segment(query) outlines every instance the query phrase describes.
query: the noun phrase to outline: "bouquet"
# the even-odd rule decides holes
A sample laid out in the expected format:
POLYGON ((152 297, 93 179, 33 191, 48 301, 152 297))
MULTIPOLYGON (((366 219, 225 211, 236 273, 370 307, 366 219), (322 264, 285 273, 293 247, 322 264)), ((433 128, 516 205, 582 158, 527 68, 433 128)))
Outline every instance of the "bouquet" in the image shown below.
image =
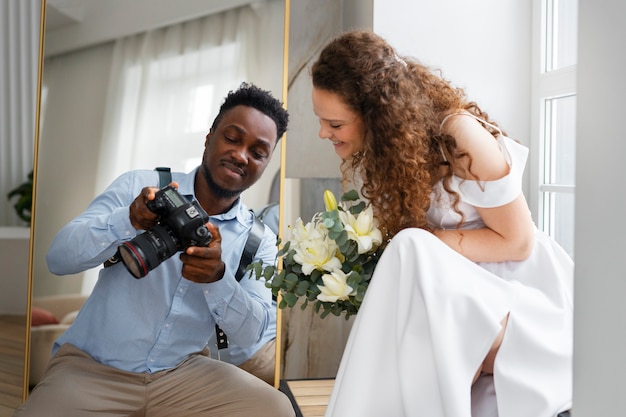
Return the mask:
POLYGON ((323 318, 330 314, 340 316, 344 311, 346 319, 357 313, 365 294, 375 267, 382 252, 382 234, 374 217, 372 207, 360 200, 357 192, 353 190, 344 194, 339 205, 332 192, 327 189, 324 194, 325 211, 316 213, 306 225, 301 218, 297 219, 295 226, 289 226, 291 234, 290 239, 280 248, 281 240, 276 241, 279 248, 276 263, 272 265, 263 265, 261 261, 250 264, 246 270, 253 271, 256 279, 264 278, 275 297, 281 293, 279 308, 294 307, 300 298, 305 298, 302 307, 303 311, 311 302, 315 311, 323 318), (279 257, 282 261, 282 268, 277 275, 279 257))

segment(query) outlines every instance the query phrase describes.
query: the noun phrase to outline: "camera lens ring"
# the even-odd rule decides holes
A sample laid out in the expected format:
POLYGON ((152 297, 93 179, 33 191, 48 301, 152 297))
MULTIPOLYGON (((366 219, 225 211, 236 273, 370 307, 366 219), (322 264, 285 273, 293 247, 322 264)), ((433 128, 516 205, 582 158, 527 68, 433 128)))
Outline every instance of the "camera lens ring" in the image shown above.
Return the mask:
POLYGON ((130 273, 136 278, 141 278, 145 276, 148 272, 148 267, 144 261, 145 258, 141 252, 140 248, 134 245, 130 242, 124 242, 118 249, 122 260, 124 264, 127 268, 130 273))

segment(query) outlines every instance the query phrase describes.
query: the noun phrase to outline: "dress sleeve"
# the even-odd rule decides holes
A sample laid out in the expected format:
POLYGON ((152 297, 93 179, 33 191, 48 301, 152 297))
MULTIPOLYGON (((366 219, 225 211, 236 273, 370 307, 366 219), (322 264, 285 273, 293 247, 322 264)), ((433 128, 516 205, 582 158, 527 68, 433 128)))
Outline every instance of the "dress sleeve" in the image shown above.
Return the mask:
POLYGON ((519 196, 522 191, 522 178, 528 154, 528 148, 509 138, 499 134, 497 139, 506 160, 510 168, 509 174, 497 180, 491 181, 479 181, 469 180, 454 176, 452 178, 451 185, 452 189, 461 195, 461 200, 473 206, 487 208, 498 207, 509 203, 519 196))

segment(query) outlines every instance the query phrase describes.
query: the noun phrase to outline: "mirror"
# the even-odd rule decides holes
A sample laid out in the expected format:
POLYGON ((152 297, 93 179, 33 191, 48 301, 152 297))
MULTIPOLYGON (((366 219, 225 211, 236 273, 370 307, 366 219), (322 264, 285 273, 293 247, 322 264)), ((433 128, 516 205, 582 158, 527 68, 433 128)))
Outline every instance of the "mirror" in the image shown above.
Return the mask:
MULTIPOLYGON (((68 277, 52 275, 47 269, 45 255, 54 236, 62 226, 84 210, 92 199, 122 172, 136 168, 171 167, 173 171, 189 171, 200 162, 206 134, 224 96, 244 80, 253 82, 285 101, 283 74, 285 9, 288 0, 269 0, 262 2, 246 0, 214 0, 202 2, 172 2, 165 0, 156 8, 154 0, 128 2, 117 0, 103 2, 96 0, 47 0, 47 17, 42 102, 41 135, 38 145, 37 175, 34 215, 36 224, 32 252, 32 305, 53 309, 46 303, 50 297, 63 297, 66 304, 80 303, 94 285, 98 268, 68 277), (143 41, 144 52, 157 42, 192 40, 196 48, 206 36, 207 31, 217 27, 223 31, 222 37, 243 42, 258 42, 248 48, 255 53, 241 66, 241 57, 227 46, 211 59, 230 71, 203 72, 194 79, 186 72, 183 78, 190 83, 199 80, 197 85, 189 89, 185 107, 191 102, 199 106, 200 112, 187 114, 187 130, 170 133, 169 125, 154 117, 141 126, 140 117, 128 110, 134 100, 140 100, 125 90, 138 76, 136 60, 126 67, 117 66, 123 58, 134 57, 132 50, 143 41), (260 16, 261 35, 241 32, 255 16, 260 16), (144 137, 143 142, 130 146, 130 137, 144 137), (184 142, 189 151, 183 155, 177 152, 184 142), (211 85, 202 84, 202 77, 212 79, 211 85), (125 69, 125 78, 114 71, 125 69), (163 145, 157 144, 161 133, 163 145), (264 65, 258 65, 256 60, 262 60, 264 65)), ((267 204, 280 173, 281 149, 277 148, 261 180, 241 196, 249 208, 259 208, 267 204)), ((53 330, 33 327, 31 332, 30 369, 30 385, 36 382, 47 360, 48 347, 41 348, 39 341, 52 338, 41 334, 53 330)), ((166 90, 169 80, 159 80, 159 90, 166 90)), ((154 94, 144 101, 160 103, 154 94)), ((147 112, 156 110, 147 105, 141 108, 147 112)), ((179 110, 181 106, 171 105, 171 111, 179 110)), ((173 59, 166 64, 181 65, 173 59)), ((167 123, 175 118, 167 115, 167 123)), ((162 94, 174 94, 170 90, 162 94)), ((58 307, 58 298, 53 304, 58 307)))
MULTIPOLYGON (((339 159, 328 143, 318 138, 319 123, 312 109, 310 67, 322 46, 345 26, 371 26, 371 2, 302 0, 291 4, 289 20, 291 28, 289 34, 288 106, 290 114, 290 126, 285 143, 286 149, 284 153, 286 160, 282 165, 285 176, 284 193, 285 202, 281 206, 285 215, 281 218, 283 241, 290 236, 287 226, 294 225, 297 218, 301 217, 306 223, 314 214, 325 209, 322 197, 325 189, 331 189, 338 199, 341 195, 339 159)), ((281 348, 280 355, 282 366, 281 377, 286 380, 316 378, 333 378, 336 374, 345 344, 354 319, 330 315, 322 319, 311 307, 303 310, 298 306, 282 310, 281 348)))
POLYGON ((2 268, 2 279, 0 285, 0 416, 10 416, 24 398, 26 374, 25 352, 28 348, 29 314, 28 295, 30 290, 28 276, 31 229, 28 220, 31 193, 27 183, 28 173, 33 169, 33 151, 37 133, 38 89, 42 43, 42 0, 9 0, 0 2, 0 13, 4 27, 0 35, 0 48, 3 58, 0 64, 1 115, 0 154, 1 161, 0 187, 2 198, 0 206, 0 264, 2 268), (23 203, 25 210, 13 208, 18 202, 23 203), (7 195, 14 190, 16 194, 7 200, 7 195))

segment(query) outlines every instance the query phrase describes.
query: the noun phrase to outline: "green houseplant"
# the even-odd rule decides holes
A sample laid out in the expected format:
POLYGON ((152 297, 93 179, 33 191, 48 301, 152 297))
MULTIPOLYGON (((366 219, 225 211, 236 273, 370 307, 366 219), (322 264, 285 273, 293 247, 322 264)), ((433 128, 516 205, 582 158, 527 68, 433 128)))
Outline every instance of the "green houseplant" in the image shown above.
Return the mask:
POLYGON ((28 180, 6 194, 9 201, 16 197, 17 199, 14 205, 17 214, 21 219, 30 224, 32 215, 33 184, 33 170, 28 175, 28 180))

